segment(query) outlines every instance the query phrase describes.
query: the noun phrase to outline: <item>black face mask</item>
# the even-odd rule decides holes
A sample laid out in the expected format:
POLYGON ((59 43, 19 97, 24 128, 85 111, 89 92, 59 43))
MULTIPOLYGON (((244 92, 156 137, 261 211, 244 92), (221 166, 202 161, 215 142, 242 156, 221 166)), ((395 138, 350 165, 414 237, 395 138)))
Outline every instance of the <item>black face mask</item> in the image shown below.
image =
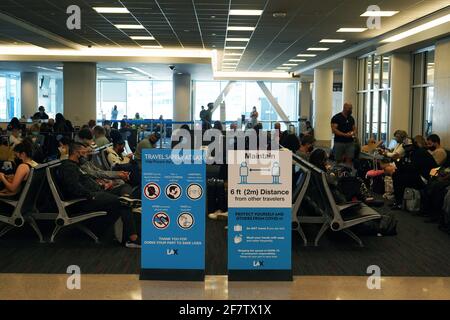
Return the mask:
POLYGON ((17 166, 23 163, 23 162, 20 158, 16 157, 15 156, 14 161, 17 166))
POLYGON ((431 151, 434 151, 438 148, 435 146, 430 146, 428 149, 431 151))
POLYGON ((87 158, 83 156, 80 156, 79 159, 79 164, 82 165, 83 165, 88 162, 87 158))
POLYGON ((309 151, 310 153, 314 150, 314 146, 310 146, 308 149, 308 153, 309 151))

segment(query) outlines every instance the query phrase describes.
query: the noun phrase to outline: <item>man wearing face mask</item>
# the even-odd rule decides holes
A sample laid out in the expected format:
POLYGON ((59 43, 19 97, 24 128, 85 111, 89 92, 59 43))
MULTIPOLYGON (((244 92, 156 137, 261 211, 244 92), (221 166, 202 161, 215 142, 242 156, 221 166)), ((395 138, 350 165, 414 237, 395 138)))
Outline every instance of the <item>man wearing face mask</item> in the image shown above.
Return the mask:
POLYGON ((306 161, 309 161, 309 157, 311 153, 314 149, 314 144, 315 140, 312 136, 306 135, 304 135, 301 140, 301 144, 299 150, 297 151, 297 155, 306 161))
POLYGON ((131 209, 136 204, 127 197, 120 196, 120 190, 114 189, 107 185, 100 185, 93 179, 82 169, 81 164, 86 161, 85 157, 88 152, 87 147, 80 143, 72 143, 69 148, 69 158, 62 162, 57 173, 58 179, 64 194, 68 199, 84 198, 88 199, 77 206, 77 210, 92 211, 103 210, 107 212, 113 223, 121 216, 124 226, 124 232, 128 239, 124 245, 129 248, 140 248, 140 240, 138 236, 136 225, 131 209))
POLYGON ((151 149, 155 148, 156 144, 160 138, 160 135, 157 133, 152 133, 152 134, 148 136, 148 138, 143 139, 138 143, 134 157, 138 164, 140 169, 141 169, 141 165, 142 153, 143 149, 151 149))
POLYGON ((355 154, 355 147, 356 127, 354 118, 352 116, 352 112, 353 106, 349 103, 345 103, 343 107, 343 111, 337 114, 332 118, 331 123, 331 128, 334 135, 334 148, 335 158, 338 164, 340 163, 344 163, 350 166, 352 166, 353 159, 355 154))
POLYGON ((443 165, 446 162, 447 158, 447 153, 445 149, 441 147, 440 142, 441 144, 440 138, 439 136, 435 134, 431 134, 431 135, 427 137, 427 146, 429 151, 439 166, 443 165))

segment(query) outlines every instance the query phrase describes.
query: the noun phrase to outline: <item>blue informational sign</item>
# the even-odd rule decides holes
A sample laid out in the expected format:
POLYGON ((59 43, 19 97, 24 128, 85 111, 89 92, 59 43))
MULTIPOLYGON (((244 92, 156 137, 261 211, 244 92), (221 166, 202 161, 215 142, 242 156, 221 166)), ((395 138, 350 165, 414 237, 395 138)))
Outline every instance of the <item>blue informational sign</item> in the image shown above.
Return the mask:
POLYGON ((229 280, 290 280, 292 276, 291 249, 291 238, 292 176, 292 154, 288 151, 258 151, 230 151, 228 155, 229 162, 228 167, 228 260, 229 280))
POLYGON ((173 153, 171 149, 148 149, 143 151, 142 164, 142 240, 141 263, 141 279, 146 278, 145 274, 152 274, 151 279, 158 278, 157 273, 153 273, 149 270, 198 270, 204 273, 205 263, 205 225, 206 207, 205 203, 206 179, 206 166, 203 156, 203 152, 199 150, 185 152, 181 155, 173 153))

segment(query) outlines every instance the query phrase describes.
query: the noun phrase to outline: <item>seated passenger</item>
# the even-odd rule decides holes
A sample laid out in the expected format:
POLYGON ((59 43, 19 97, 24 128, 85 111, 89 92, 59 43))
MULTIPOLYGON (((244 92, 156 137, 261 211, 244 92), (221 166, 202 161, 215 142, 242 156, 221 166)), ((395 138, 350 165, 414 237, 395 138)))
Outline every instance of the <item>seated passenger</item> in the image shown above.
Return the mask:
POLYGON ((62 161, 61 165, 58 171, 59 182, 65 197, 70 199, 83 198, 88 199, 78 205, 77 209, 82 210, 87 212, 105 210, 114 221, 121 216, 124 226, 124 231, 127 238, 125 246, 129 248, 140 248, 140 242, 133 214, 130 207, 134 206, 135 202, 127 197, 120 196, 120 190, 113 188, 109 185, 105 185, 101 186, 82 169, 80 164, 86 156, 88 150, 82 143, 72 143, 69 148, 69 159, 62 161))
POLYGON ((404 190, 407 188, 411 188, 419 190, 423 189, 430 177, 430 171, 438 166, 432 155, 427 150, 425 147, 425 142, 422 136, 415 136, 412 146, 405 146, 405 148, 411 149, 406 155, 409 161, 400 161, 396 163, 395 167, 391 169, 393 182, 395 201, 392 207, 394 209, 401 209, 401 205, 403 200, 404 190))
POLYGON ((122 140, 118 140, 113 143, 113 147, 108 149, 108 154, 107 159, 112 168, 116 165, 124 165, 129 164, 134 154, 130 154, 126 156, 122 156, 125 150, 125 142, 122 140))
POLYGON ((315 139, 310 135, 304 135, 301 140, 300 147, 296 153, 297 155, 306 161, 309 161, 309 157, 311 153, 314 149, 314 145, 315 139))
POLYGON ((394 160, 397 160, 405 156, 405 151, 403 147, 404 143, 407 143, 407 139, 408 137, 406 132, 402 130, 398 130, 394 132, 394 138, 397 143, 395 147, 392 151, 390 150, 385 150, 383 153, 386 157, 391 158, 394 160))
POLYGON ((427 146, 429 151, 432 155, 436 162, 438 166, 444 165, 447 159, 447 153, 445 149, 441 147, 440 142, 441 144, 440 138, 439 136, 435 134, 431 134, 431 135, 427 137, 427 146))
POLYGON ((59 140, 58 142, 59 146, 58 145, 59 157, 57 157, 61 160, 65 160, 68 159, 69 153, 69 146, 71 142, 71 141, 68 137, 64 136, 62 136, 59 140))
POLYGON ((98 147, 95 145, 95 141, 93 140, 93 136, 91 131, 87 125, 80 130, 75 138, 75 142, 78 142, 90 147, 94 148, 98 147))
POLYGON ((148 136, 149 137, 143 139, 138 143, 134 157, 137 162, 139 166, 140 169, 141 167, 142 153, 144 149, 152 149, 156 147, 156 144, 160 138, 160 135, 157 133, 152 133, 152 134, 148 136))
POLYGON ((28 140, 18 144, 14 148, 14 152, 17 159, 15 163, 21 162, 18 166, 14 175, 7 176, 3 173, 0 173, 0 181, 3 188, 0 192, 0 196, 13 196, 20 193, 24 183, 28 178, 30 171, 30 169, 35 167, 39 164, 32 160, 32 147, 28 140))
POLYGON ((111 142, 106 138, 106 131, 104 127, 100 126, 95 126, 93 130, 94 136, 94 140, 97 147, 101 147, 105 145, 107 145, 111 142))

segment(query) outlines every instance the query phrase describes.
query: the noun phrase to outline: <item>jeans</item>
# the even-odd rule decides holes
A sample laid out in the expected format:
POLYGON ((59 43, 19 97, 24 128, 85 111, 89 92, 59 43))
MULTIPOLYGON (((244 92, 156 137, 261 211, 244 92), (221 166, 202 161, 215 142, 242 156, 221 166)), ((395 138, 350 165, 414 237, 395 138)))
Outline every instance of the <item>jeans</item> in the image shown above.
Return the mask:
POLYGON ((113 166, 112 170, 115 171, 122 171, 129 172, 130 174, 130 179, 129 183, 133 186, 140 186, 141 183, 141 179, 139 167, 137 163, 138 162, 131 162, 127 164, 117 164, 113 166))
POLYGON ((355 156, 355 143, 353 142, 344 143, 342 142, 335 142, 334 145, 334 149, 335 159, 337 163, 342 163, 346 159, 353 160, 355 156))
POLYGON ((92 195, 93 199, 81 202, 70 207, 70 212, 83 212, 106 211, 108 223, 114 224, 118 218, 121 218, 124 226, 124 236, 129 237, 132 235, 138 234, 134 218, 138 215, 134 215, 129 207, 124 207, 120 202, 116 193, 120 192, 119 188, 115 188, 118 190, 94 192, 92 195))

